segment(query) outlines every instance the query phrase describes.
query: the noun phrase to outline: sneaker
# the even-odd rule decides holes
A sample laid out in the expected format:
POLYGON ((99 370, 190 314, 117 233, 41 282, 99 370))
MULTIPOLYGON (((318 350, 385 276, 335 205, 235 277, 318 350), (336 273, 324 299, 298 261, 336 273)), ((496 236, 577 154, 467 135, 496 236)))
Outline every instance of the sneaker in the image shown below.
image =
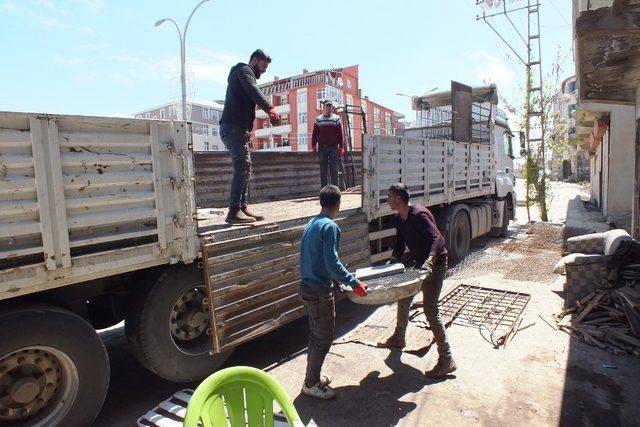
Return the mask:
POLYGON ((265 217, 249 210, 247 206, 241 208, 241 212, 245 214, 244 215, 254 218, 256 221, 260 221, 264 220, 265 217))
POLYGON ((336 393, 331 387, 323 385, 320 383, 318 383, 312 387, 308 387, 303 382, 303 386, 301 392, 305 395, 319 399, 324 400, 328 400, 332 399, 336 397, 336 393))
POLYGON ((457 367, 453 358, 449 357, 445 358, 439 358, 437 364, 430 370, 425 373, 426 377, 434 379, 443 377, 455 371, 456 371, 457 367))
POLYGON ((246 215, 238 208, 230 208, 227 216, 225 222, 232 224, 246 224, 255 222, 257 220, 254 218, 246 215))
POLYGON ((376 345, 378 348, 401 349, 406 346, 406 342, 404 337, 399 335, 394 334, 385 340, 377 343, 376 345))

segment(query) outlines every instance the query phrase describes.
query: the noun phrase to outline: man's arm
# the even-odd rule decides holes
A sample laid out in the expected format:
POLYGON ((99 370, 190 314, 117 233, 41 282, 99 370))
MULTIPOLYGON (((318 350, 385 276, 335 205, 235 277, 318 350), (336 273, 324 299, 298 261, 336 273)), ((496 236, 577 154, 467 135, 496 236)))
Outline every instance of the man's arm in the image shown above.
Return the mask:
POLYGON ((261 109, 268 113, 272 106, 257 85, 256 80, 249 66, 244 66, 239 69, 238 76, 239 80, 243 88, 252 101, 256 103, 261 109))
POLYGON ((317 120, 314 123, 311 142, 312 150, 315 151, 318 143, 319 127, 317 120))
POLYGON ((338 248, 338 226, 329 224, 323 227, 323 256, 326 268, 327 268, 331 277, 339 282, 344 283, 355 289, 360 283, 360 281, 347 271, 339 259, 337 250, 338 248))
POLYGON ((425 212, 420 215, 417 219, 417 227, 421 235, 426 239, 431 241, 431 247, 429 251, 429 259, 433 260, 436 256, 442 252, 445 246, 445 241, 442 235, 439 231, 432 217, 425 212))
POLYGON ((394 257, 397 262, 401 261, 406 248, 406 245, 403 237, 396 223, 396 237, 394 249, 392 255, 392 262, 394 257))
POLYGON ((338 118, 337 123, 337 131, 336 129, 338 144, 336 144, 340 147, 343 146, 344 135, 343 134, 342 124, 340 118, 338 118))

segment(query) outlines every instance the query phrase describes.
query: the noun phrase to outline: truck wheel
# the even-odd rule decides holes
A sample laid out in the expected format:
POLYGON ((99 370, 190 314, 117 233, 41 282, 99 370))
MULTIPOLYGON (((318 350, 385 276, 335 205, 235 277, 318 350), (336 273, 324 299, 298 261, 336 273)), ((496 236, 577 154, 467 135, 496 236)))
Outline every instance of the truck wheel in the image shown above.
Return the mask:
POLYGON ((468 217, 465 211, 461 210, 455 214, 453 221, 451 221, 450 229, 447 235, 447 245, 450 259, 453 264, 463 259, 469 251, 471 238, 471 230, 468 217))
POLYGON ((125 321, 126 334, 134 355, 142 365, 161 377, 174 382, 191 382, 200 380, 219 368, 231 354, 231 350, 213 356, 209 354, 213 347, 213 341, 209 331, 210 317, 207 299, 207 294, 202 271, 194 265, 169 267, 151 286, 146 287, 136 299, 136 306, 132 307, 125 321))
POLYGON ((60 308, 47 306, 23 307, 0 315, 0 413, 0 425, 27 426, 82 426, 91 425, 101 408, 108 388, 110 371, 108 357, 104 346, 94 329, 85 320, 71 312, 60 308))

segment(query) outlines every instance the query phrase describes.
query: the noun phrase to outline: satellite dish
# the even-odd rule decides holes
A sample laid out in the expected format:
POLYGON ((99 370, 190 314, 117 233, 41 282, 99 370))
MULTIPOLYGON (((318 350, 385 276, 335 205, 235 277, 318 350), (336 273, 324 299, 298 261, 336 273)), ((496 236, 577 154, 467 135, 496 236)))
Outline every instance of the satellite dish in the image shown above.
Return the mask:
POLYGON ((343 81, 341 77, 338 77, 337 82, 338 86, 341 87, 343 86, 343 81))

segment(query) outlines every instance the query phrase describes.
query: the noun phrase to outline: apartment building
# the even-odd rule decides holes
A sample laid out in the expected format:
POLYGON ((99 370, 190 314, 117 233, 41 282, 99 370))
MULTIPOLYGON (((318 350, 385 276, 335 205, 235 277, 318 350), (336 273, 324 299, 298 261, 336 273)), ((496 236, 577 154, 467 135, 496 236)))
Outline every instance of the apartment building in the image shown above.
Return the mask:
MULTIPOLYGON (((358 65, 341 68, 313 71, 303 70, 302 74, 286 78, 275 77, 273 82, 258 85, 275 107, 276 112, 282 116, 282 123, 278 126, 270 126, 266 112, 257 109, 253 133, 254 149, 263 149, 289 151, 307 151, 311 149, 310 141, 315 119, 322 111, 322 101, 330 99, 339 110, 346 105, 361 107, 365 115, 367 133, 393 135, 400 126, 398 120, 405 117, 401 114, 393 111, 363 96, 359 83, 359 74, 358 65)), ((356 150, 360 150, 362 145, 363 117, 358 114, 349 114, 351 126, 351 139, 356 150)), ((341 120, 345 120, 343 112, 341 120)))
MULTIPOLYGON (((196 100, 187 104, 187 116, 192 123, 193 141, 195 151, 213 151, 226 150, 219 135, 219 121, 221 117, 223 108, 223 104, 219 102, 202 100, 196 100)), ((135 114, 136 118, 180 120, 182 116, 181 108, 179 103, 169 103, 142 111, 135 114)))

